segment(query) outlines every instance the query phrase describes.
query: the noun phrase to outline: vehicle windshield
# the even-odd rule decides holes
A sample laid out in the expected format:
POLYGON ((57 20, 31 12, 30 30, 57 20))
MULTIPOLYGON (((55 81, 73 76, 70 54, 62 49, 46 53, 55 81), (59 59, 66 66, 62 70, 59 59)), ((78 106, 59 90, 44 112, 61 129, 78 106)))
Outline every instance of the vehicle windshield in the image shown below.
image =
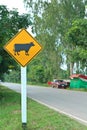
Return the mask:
POLYGON ((54 80, 54 82, 63 82, 63 80, 54 80))

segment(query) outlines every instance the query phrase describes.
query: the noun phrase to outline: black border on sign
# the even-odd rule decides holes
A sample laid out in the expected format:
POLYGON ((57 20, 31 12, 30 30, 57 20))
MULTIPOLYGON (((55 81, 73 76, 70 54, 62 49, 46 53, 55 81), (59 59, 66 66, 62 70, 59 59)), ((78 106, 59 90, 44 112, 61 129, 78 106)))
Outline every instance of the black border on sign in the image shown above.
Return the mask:
POLYGON ((42 50, 42 46, 39 44, 35 38, 33 38, 33 37, 27 30, 23 28, 22 30, 21 28, 21 32, 20 30, 15 36, 12 36, 14 37, 10 39, 3 47, 6 52, 14 59, 15 59, 15 61, 23 67, 27 66, 28 63, 37 55, 38 55, 38 53, 42 50), (30 35, 30 38, 31 36, 34 40, 35 41, 37 42, 41 48, 29 61, 24 65, 21 64, 9 51, 5 48, 13 39, 17 37, 17 35, 23 31, 24 29, 28 35, 30 35))

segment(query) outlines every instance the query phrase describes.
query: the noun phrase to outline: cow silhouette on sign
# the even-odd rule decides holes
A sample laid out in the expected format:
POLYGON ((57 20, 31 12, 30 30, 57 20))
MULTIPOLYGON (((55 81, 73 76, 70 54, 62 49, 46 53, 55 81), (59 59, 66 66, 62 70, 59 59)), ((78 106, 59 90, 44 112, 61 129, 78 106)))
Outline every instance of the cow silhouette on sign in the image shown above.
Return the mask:
POLYGON ((25 55, 29 55, 28 52, 29 51, 31 47, 35 46, 33 42, 29 42, 31 43, 20 44, 18 43, 14 44, 14 55, 17 55, 15 54, 20 55, 18 52, 23 51, 25 51, 25 55))

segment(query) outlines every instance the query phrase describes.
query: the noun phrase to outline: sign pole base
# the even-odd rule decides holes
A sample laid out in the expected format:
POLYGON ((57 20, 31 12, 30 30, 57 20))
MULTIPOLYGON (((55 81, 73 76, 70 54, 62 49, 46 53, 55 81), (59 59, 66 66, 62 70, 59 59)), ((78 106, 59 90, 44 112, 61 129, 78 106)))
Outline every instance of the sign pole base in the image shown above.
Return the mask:
POLYGON ((27 123, 22 123, 22 126, 23 130, 27 130, 27 123))

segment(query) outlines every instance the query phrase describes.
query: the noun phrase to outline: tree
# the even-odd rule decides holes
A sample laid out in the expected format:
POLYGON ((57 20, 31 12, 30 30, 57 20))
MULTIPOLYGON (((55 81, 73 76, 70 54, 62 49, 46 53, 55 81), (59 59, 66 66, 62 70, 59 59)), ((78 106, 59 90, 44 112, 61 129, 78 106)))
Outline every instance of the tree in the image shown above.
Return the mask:
POLYGON ((85 68, 86 70, 87 66, 87 29, 86 31, 87 24, 87 20, 85 19, 79 19, 75 20, 72 24, 72 27, 70 28, 69 29, 67 33, 66 34, 67 41, 71 44, 69 45, 74 45, 75 47, 75 49, 73 51, 73 57, 75 57, 74 60, 74 62, 79 61, 80 66, 82 69, 80 70, 83 70, 83 73, 85 68))
POLYGON ((79 46, 85 49, 86 51, 87 49, 87 29, 86 31, 87 25, 87 20, 85 19, 77 19, 79 20, 75 20, 72 24, 72 27, 68 30, 67 34, 68 40, 70 44, 74 44, 75 46, 79 46))
MULTIPOLYGON (((48 74, 48 77, 50 80, 58 76, 60 72, 60 67, 59 67, 61 63, 61 59, 62 61, 61 56, 62 58, 61 53, 59 53, 61 49, 61 44, 59 48, 57 48, 58 44, 59 44, 57 38, 55 37, 59 37, 55 35, 55 32, 53 32, 51 24, 51 20, 49 23, 50 18, 49 20, 50 16, 48 13, 51 11, 52 11, 50 7, 49 8, 48 5, 51 6, 53 6, 51 5, 53 4, 49 5, 49 3, 43 2, 41 3, 40 3, 42 8, 40 9, 43 10, 42 7, 43 9, 45 5, 45 9, 47 5, 48 9, 47 10, 47 12, 43 12, 42 17, 40 12, 39 11, 40 15, 38 14, 37 16, 38 8, 36 7, 38 4, 36 6, 35 4, 35 9, 32 11, 34 11, 34 15, 33 19, 34 17, 33 29, 36 34, 36 37, 39 42, 43 44, 43 48, 44 48, 40 56, 41 60, 40 60, 39 64, 42 64, 43 65, 43 69, 46 70, 43 72, 47 72, 45 74, 46 78, 48 74), (46 14, 49 15, 49 17, 46 16, 46 14), (43 4, 43 7, 42 6, 43 4)), ((56 34, 58 34, 56 30, 55 30, 56 26, 54 23, 54 30, 56 31, 56 34)), ((52 23, 54 20, 55 19, 52 19, 52 23)), ((38 1, 38 3, 41 2, 42 1, 38 1)), ((54 9, 55 11, 55 8, 54 9)))
POLYGON ((67 41, 65 35, 67 32, 70 27, 71 29, 72 23, 72 22, 76 20, 76 19, 83 18, 84 18, 85 12, 85 2, 84 2, 81 0, 80 1, 76 0, 71 0, 73 1, 69 0, 71 1, 66 0, 62 0, 61 5, 60 3, 60 8, 61 12, 60 10, 61 18, 60 16, 62 26, 61 27, 62 30, 60 30, 61 32, 61 39, 64 47, 64 51, 66 56, 67 65, 70 75, 75 72, 73 72, 74 68, 74 65, 76 61, 75 55, 73 54, 76 54, 77 47, 74 45, 69 43, 69 41, 67 41))
POLYGON ((10 10, 10 11, 5 7, 7 6, 1 5, 0 6, 0 67, 1 65, 0 74, 0 78, 3 78, 3 73, 9 72, 8 71, 8 70, 13 68, 16 69, 16 64, 14 60, 12 60, 12 58, 4 51, 3 46, 3 45, 17 33, 19 29, 23 28, 27 28, 31 23, 31 20, 29 19, 29 15, 25 14, 21 15, 20 16, 16 9, 10 10))
POLYGON ((74 57, 73 56, 73 51, 77 47, 72 44, 69 44, 69 43, 66 39, 65 35, 67 32, 69 28, 71 28, 73 21, 80 18, 84 18, 85 12, 85 2, 82 0, 59 0, 51 0, 50 2, 47 0, 43 1, 43 2, 40 0, 35 1, 33 0, 31 1, 25 0, 27 3, 27 7, 29 7, 29 10, 32 6, 33 20, 33 29, 36 35, 36 38, 41 42, 39 43, 43 43, 44 49, 43 53, 42 54, 42 58, 40 58, 44 60, 41 61, 44 67, 45 70, 46 68, 46 72, 49 72, 49 77, 53 78, 54 77, 60 77, 61 71, 60 66, 61 68, 61 64, 63 64, 65 59, 64 60, 64 56, 65 54, 66 58, 68 69, 70 73, 69 75, 73 73, 73 68, 75 61, 74 57))

